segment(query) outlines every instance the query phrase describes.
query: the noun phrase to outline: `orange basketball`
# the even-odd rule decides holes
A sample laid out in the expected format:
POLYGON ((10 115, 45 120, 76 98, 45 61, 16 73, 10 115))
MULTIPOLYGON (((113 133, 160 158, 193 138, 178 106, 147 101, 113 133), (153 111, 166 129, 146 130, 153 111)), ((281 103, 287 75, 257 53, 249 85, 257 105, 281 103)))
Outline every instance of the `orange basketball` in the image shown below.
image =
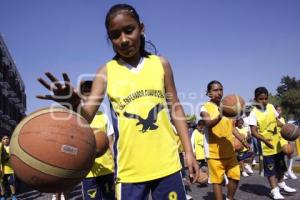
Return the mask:
POLYGON ((282 145, 282 150, 284 154, 288 155, 292 155, 294 152, 294 146, 293 148, 292 144, 288 143, 286 144, 283 146, 282 145))
POLYGON ((299 137, 300 133, 300 128, 297 126, 293 124, 285 124, 281 129, 281 136, 285 139, 289 141, 293 141, 297 139, 299 137))
POLYGON ((234 145, 234 150, 237 152, 241 151, 241 149, 242 151, 244 147, 242 143, 235 137, 234 136, 233 147, 234 145))
POLYGON ((106 133, 101 131, 98 131, 98 132, 94 130, 95 137, 96 143, 96 157, 100 157, 101 156, 106 152, 109 147, 109 141, 106 133))
POLYGON ((224 116, 232 118, 233 117, 238 117, 242 115, 244 109, 245 103, 244 99, 240 96, 239 95, 231 94, 232 95, 228 95, 223 98, 220 104, 220 110, 221 112, 224 116))
POLYGON ((51 193, 64 191, 71 188, 77 184, 85 177, 94 163, 95 155, 95 138, 92 130, 86 120, 78 114, 65 108, 59 108, 47 108, 34 112, 22 120, 14 130, 11 141, 11 156, 10 160, 15 173, 21 180, 34 189, 44 192, 51 192, 51 193))

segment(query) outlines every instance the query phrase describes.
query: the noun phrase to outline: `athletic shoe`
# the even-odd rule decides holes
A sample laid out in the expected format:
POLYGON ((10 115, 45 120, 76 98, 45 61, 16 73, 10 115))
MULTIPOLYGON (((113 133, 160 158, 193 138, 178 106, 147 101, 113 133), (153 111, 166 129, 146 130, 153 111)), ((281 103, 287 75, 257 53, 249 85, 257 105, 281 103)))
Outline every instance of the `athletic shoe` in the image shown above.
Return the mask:
POLYGON ((270 195, 272 198, 273 199, 277 200, 281 200, 285 198, 281 195, 279 188, 280 187, 276 187, 272 189, 270 193, 270 195))
POLYGON ((192 200, 193 199, 191 195, 187 194, 186 195, 186 199, 188 200, 192 200))
POLYGON ((278 183, 279 188, 285 192, 289 193, 293 193, 296 192, 296 189, 292 188, 288 186, 287 186, 285 182, 282 182, 278 183))
POLYGON ((253 159, 252 164, 252 166, 255 166, 257 163, 255 159, 253 159))
POLYGON ((245 171, 243 171, 242 174, 243 177, 248 177, 249 176, 247 172, 245 171))
POLYGON ((11 200, 17 200, 16 196, 14 195, 13 195, 11 200))
POLYGON ((287 180, 288 178, 285 174, 283 178, 285 180, 287 180))
POLYGON ((298 178, 294 173, 293 171, 289 171, 285 173, 285 175, 286 177, 294 180, 298 178))
POLYGON ((249 174, 253 174, 254 173, 250 165, 249 164, 245 164, 245 168, 247 173, 249 174))
POLYGON ((56 195, 54 193, 52 196, 52 200, 56 200, 56 195))
POLYGON ((65 198, 63 194, 63 192, 60 197, 61 200, 65 200, 65 198))

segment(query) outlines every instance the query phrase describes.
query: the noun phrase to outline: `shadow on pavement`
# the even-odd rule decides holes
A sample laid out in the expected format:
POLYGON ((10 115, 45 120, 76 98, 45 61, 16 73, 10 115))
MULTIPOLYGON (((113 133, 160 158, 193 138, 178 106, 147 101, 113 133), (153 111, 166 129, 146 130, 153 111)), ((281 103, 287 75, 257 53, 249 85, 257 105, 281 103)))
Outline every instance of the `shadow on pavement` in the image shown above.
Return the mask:
POLYGON ((263 185, 255 184, 242 184, 239 188, 239 190, 253 194, 255 194, 259 196, 265 196, 269 197, 270 190, 271 189, 263 185))

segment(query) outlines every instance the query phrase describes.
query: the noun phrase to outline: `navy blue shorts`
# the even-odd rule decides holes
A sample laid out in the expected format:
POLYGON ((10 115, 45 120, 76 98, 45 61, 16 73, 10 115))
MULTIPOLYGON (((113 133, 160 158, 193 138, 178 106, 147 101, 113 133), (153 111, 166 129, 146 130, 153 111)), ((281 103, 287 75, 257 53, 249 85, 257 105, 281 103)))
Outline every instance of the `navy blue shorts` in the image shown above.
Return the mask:
POLYGON ((162 178, 150 181, 138 183, 117 183, 116 191, 117 195, 116 194, 117 200, 147 200, 151 190, 152 199, 157 200, 165 200, 170 199, 186 200, 185 191, 180 171, 177 172, 162 178))
POLYGON ((287 170, 284 158, 284 154, 281 152, 276 154, 268 156, 263 156, 264 175, 264 176, 268 177, 280 174, 282 174, 287 170))
POLYGON ((255 153, 251 152, 245 151, 247 152, 238 152, 237 155, 237 160, 240 161, 247 160, 245 159, 251 158, 255 155, 253 154, 255 153))
POLYGON ((114 173, 106 175, 95 177, 87 178, 83 179, 82 184, 82 191, 84 200, 115 200, 115 196, 114 179, 114 173))
POLYGON ((3 181, 8 183, 8 185, 10 185, 14 186, 15 184, 15 179, 14 174, 4 174, 3 177, 3 181))

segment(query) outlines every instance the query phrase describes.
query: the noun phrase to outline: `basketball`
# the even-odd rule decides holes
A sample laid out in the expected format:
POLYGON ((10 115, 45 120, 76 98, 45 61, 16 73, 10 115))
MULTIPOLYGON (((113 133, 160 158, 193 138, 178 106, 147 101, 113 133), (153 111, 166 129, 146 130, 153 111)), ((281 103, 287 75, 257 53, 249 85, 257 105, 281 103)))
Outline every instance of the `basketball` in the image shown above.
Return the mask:
POLYGON ((242 143, 235 137, 234 136, 233 147, 234 145, 234 150, 237 152, 241 151, 241 149, 242 151, 244 147, 242 143))
POLYGON ((10 161, 17 177, 33 189, 43 192, 52 192, 50 193, 61 192, 70 189, 79 183, 87 174, 94 163, 95 155, 95 138, 92 130, 86 120, 78 114, 65 108, 47 108, 39 110, 27 116, 18 124, 13 133, 11 140, 11 154, 10 161))
POLYGON ((245 105, 245 101, 244 100, 241 96, 233 94, 229 95, 228 95, 223 98, 220 104, 220 110, 223 115, 227 117, 233 118, 234 117, 238 117, 242 115, 243 114, 243 110, 245 105))
POLYGON ((109 147, 109 141, 106 133, 101 131, 98 131, 98 132, 94 130, 95 137, 96 143, 96 157, 100 157, 101 156, 106 152, 109 147))
POLYGON ((297 126, 293 124, 285 124, 281 129, 281 136, 285 139, 289 141, 293 141, 297 139, 299 137, 300 133, 300 128, 297 126))
POLYGON ((284 154, 288 155, 292 155, 294 153, 294 149, 292 145, 293 144, 288 143, 286 144, 283 146, 282 145, 282 150, 284 154))

